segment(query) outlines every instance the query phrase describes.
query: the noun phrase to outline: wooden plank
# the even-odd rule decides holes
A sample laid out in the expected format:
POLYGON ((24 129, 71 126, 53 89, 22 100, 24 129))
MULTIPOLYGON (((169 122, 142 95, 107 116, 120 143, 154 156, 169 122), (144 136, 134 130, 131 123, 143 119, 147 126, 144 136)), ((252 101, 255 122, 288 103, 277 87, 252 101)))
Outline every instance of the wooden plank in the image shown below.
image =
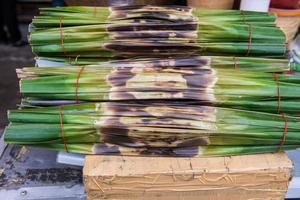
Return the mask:
POLYGON ((173 158, 151 157, 100 156, 87 156, 83 172, 84 176, 84 183, 89 199, 97 199, 101 198, 112 199, 164 199, 200 199, 201 195, 205 199, 246 199, 256 198, 269 199, 283 199, 286 193, 289 182, 292 176, 292 163, 284 153, 278 153, 276 154, 267 154, 240 156, 224 157, 192 158, 173 158))

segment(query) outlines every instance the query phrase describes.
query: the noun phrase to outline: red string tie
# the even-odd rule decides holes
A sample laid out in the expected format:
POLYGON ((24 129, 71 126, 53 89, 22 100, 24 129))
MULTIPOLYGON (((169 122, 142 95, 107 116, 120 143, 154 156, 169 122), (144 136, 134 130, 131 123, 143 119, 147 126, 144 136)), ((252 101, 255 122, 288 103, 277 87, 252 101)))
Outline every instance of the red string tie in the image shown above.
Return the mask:
POLYGON ((246 56, 250 56, 249 55, 251 51, 252 45, 252 36, 253 28, 252 24, 249 24, 249 36, 248 45, 248 49, 246 55, 246 56))
POLYGON ((79 71, 77 75, 75 86, 75 91, 76 103, 79 103, 78 91, 79 87, 79 81, 81 74, 85 68, 83 65, 79 71))
POLYGON ((94 5, 93 16, 96 17, 97 13, 97 4, 96 0, 94 0, 94 5))
POLYGON ((63 22, 62 24, 62 17, 60 17, 60 32, 61 44, 63 51, 64 55, 66 55, 66 52, 64 46, 64 35, 62 27, 63 22))
POLYGON ((241 14, 243 19, 243 23, 246 24, 246 17, 244 11, 241 10, 240 13, 241 14))
POLYGON ((234 69, 237 69, 237 59, 234 55, 233 60, 234 69))
POLYGON ((64 148, 66 152, 70 152, 68 150, 67 141, 65 137, 63 126, 63 118, 62 107, 60 107, 61 111, 60 109, 59 116, 60 125, 61 133, 61 138, 64 144, 64 148))
POLYGON ((278 151, 282 151, 282 149, 284 146, 285 145, 288 131, 288 117, 283 114, 282 115, 282 116, 284 120, 285 123, 283 133, 282 140, 278 148, 278 151))
POLYGON ((277 84, 277 94, 278 100, 277 113, 280 114, 281 112, 281 103, 280 88, 280 82, 278 74, 274 73, 273 74, 274 78, 277 84))

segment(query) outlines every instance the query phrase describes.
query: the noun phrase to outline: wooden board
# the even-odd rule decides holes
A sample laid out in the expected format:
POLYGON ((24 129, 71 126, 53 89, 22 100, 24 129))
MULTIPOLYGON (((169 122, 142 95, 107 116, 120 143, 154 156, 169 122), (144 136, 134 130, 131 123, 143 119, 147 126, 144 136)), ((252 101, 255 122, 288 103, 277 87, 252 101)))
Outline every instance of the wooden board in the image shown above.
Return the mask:
POLYGON ((242 156, 222 157, 196 158, 173 158, 151 157, 100 156, 87 156, 83 172, 85 187, 89 200, 102 199, 115 199, 119 200, 124 199, 159 199, 164 200, 183 199, 187 200, 216 199, 224 200, 235 199, 284 199, 292 173, 292 163, 284 153, 278 153, 276 154, 266 154, 242 156))

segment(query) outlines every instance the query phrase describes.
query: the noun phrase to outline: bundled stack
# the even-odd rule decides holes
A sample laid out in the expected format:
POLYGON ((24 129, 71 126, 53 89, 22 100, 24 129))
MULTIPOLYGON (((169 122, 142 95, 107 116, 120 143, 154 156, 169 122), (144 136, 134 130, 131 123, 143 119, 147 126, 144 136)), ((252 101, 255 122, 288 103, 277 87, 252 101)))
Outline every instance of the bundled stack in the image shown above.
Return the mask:
POLYGON ((11 111, 9 117, 13 124, 6 129, 6 141, 10 143, 36 146, 81 153, 90 154, 143 155, 182 156, 223 155, 230 155, 269 152, 294 149, 300 146, 300 118, 233 109, 219 108, 208 106, 188 104, 187 102, 126 103, 112 102, 96 103, 69 105, 48 108, 30 109, 11 111), (283 121, 288 120, 288 131, 287 126, 283 121), (283 131, 286 135, 283 141, 283 131))
POLYGON ((269 14, 250 12, 191 9, 184 7, 162 7, 140 6, 129 6, 125 7, 106 8, 94 7, 79 7, 47 8, 41 9, 41 14, 33 19, 33 27, 29 38, 33 51, 38 57, 59 61, 63 58, 66 62, 77 60, 90 61, 95 59, 100 60, 109 60, 115 58, 121 58, 158 56, 203 55, 222 55, 241 56, 280 57, 284 56, 286 50, 284 33, 275 25, 275 15, 269 14))
POLYGON ((67 61, 70 57, 74 62, 94 65, 63 67, 44 67, 24 68, 17 71, 20 81, 20 89, 24 97, 21 110, 10 111, 9 118, 12 123, 6 128, 5 137, 6 142, 90 154, 145 155, 176 156, 229 155, 272 152, 280 150, 295 149, 300 146, 300 112, 300 76, 291 71, 287 59, 262 58, 262 56, 273 57, 283 56, 285 50, 284 35, 274 24, 274 15, 249 12, 193 10, 183 7, 153 7, 147 6, 131 7, 127 6, 108 9, 83 7, 53 8, 43 9, 40 15, 33 20, 34 28, 30 36, 33 51, 39 56, 45 56, 48 60, 67 61), (254 55, 258 57, 240 57, 243 55, 254 55), (111 60, 118 57, 128 59, 118 60, 111 60), (214 56, 199 56, 200 53, 214 56), (160 58, 166 54, 167 58, 160 58), (159 58, 150 58, 155 55, 159 58), (267 30, 269 35, 264 35, 267 30))
MULTIPOLYGON (((192 156, 209 155, 228 155, 248 153, 271 152, 281 149, 293 149, 298 147, 300 142, 299 131, 300 118, 297 117, 299 111, 298 90, 299 77, 294 75, 282 73, 288 69, 286 65, 263 65, 259 68, 248 63, 237 69, 232 69, 225 64, 217 64, 211 69, 208 57, 192 57, 188 58, 165 59, 161 60, 156 59, 129 61, 116 61, 95 66, 77 67, 58 67, 24 68, 17 73, 21 79, 21 92, 27 97, 23 101, 24 107, 34 105, 77 104, 43 108, 28 108, 9 112, 9 118, 12 123, 6 130, 6 142, 31 145, 89 154, 158 155, 192 156), (254 112, 253 110, 277 113, 278 109, 292 116, 254 112), (107 101, 102 103, 83 103, 86 101, 107 101), (254 73, 247 70, 247 66, 255 69, 254 73), (274 76, 280 80, 280 89, 276 80, 274 76), (275 76, 271 71, 280 73, 275 76), (280 94, 281 102, 277 103, 280 94), (118 103, 114 100, 123 100, 118 103), (282 90, 279 95, 278 89, 282 90)), ((273 59, 265 59, 266 64, 273 59)))
MULTIPOLYGON (((150 61, 132 61, 132 66, 128 60, 117 63, 112 66, 104 64, 84 67, 76 66, 63 68, 59 67, 23 68, 22 70, 18 70, 18 74, 21 79, 20 84, 20 91, 25 95, 24 103, 39 105, 45 105, 59 101, 64 100, 64 103, 74 103, 86 101, 112 101, 121 100, 125 101, 146 100, 186 100, 200 102, 205 105, 212 105, 222 107, 228 107, 249 110, 262 111, 276 113, 280 111, 292 115, 299 115, 300 107, 300 76, 287 73, 283 73, 287 69, 287 65, 280 66, 280 62, 275 65, 270 66, 266 63, 255 71, 247 71, 247 67, 234 69, 233 66, 225 68, 221 65, 215 64, 214 68, 211 67, 208 57, 192 57, 188 58, 167 59, 161 60, 161 64, 154 60, 150 61), (281 72, 281 74, 266 73, 265 71, 281 72), (171 62, 174 66, 169 66, 171 62), (278 97, 281 101, 279 105, 278 97)), ((277 62, 271 59, 258 59, 261 60, 277 62)))

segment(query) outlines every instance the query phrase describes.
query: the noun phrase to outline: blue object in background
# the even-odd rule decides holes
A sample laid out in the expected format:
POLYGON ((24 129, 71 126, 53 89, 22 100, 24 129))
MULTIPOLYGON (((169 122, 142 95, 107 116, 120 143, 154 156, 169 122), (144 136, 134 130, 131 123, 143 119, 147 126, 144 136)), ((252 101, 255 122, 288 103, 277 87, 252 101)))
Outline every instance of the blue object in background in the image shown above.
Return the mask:
POLYGON ((52 0, 52 4, 50 4, 54 7, 59 7, 66 6, 66 4, 64 0, 52 0))

